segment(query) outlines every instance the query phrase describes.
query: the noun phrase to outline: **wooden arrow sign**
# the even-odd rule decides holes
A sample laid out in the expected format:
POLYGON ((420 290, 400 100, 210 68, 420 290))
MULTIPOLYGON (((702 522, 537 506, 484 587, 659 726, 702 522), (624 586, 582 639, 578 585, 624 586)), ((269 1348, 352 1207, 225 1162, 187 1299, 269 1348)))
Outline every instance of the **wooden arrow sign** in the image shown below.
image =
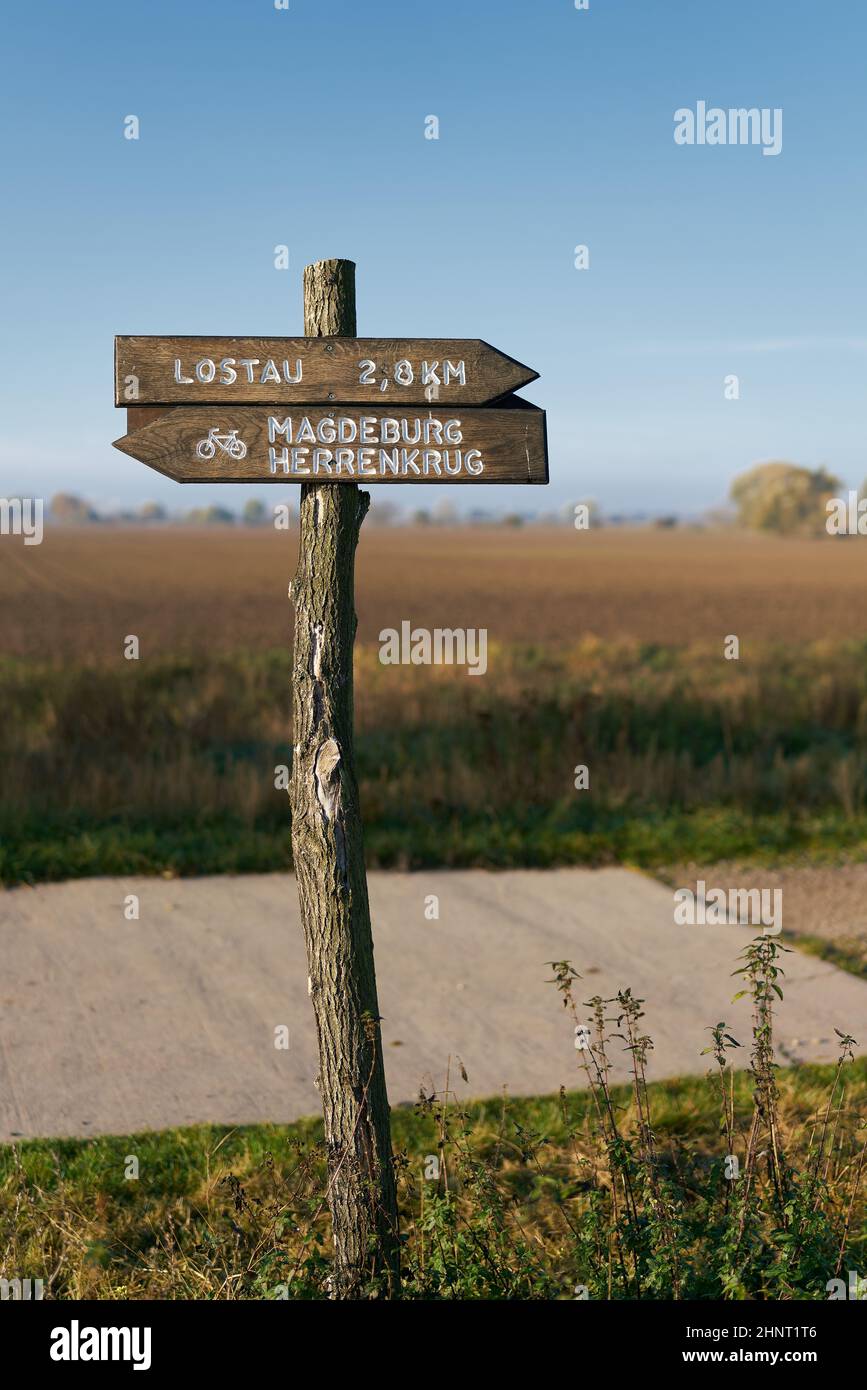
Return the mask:
POLYGON ((548 480, 545 412, 521 398, 510 397, 498 407, 483 409, 378 409, 340 405, 332 409, 308 405, 293 407, 174 407, 163 411, 141 410, 150 422, 141 424, 131 409, 130 433, 115 441, 115 447, 179 482, 249 482, 357 481, 368 483, 443 482, 546 484, 548 480))
POLYGON ((457 405, 486 404, 536 380, 539 374, 479 339, 269 338, 120 336, 115 338, 115 402, 116 406, 186 404, 375 402, 383 406, 427 403, 457 405))

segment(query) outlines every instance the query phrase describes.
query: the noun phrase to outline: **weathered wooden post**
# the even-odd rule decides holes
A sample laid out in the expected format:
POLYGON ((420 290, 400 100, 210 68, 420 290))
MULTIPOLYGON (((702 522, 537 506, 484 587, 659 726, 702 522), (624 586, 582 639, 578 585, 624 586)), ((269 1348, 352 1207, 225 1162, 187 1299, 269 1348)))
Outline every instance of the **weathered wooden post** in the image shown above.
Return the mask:
POLYGON ((118 336, 115 341, 115 405, 127 408, 127 432, 114 446, 178 482, 301 483, 299 561, 291 592, 296 609, 293 681, 294 753, 291 792, 293 850, 307 951, 310 993, 317 1027, 335 1255, 334 1291, 338 1297, 358 1297, 372 1280, 393 1294, 399 1293, 399 1232, 353 741, 354 556, 369 499, 356 483, 548 483, 545 413, 514 393, 539 374, 480 339, 356 339, 354 264, 333 259, 308 266, 304 274, 305 338, 262 338, 118 336))
MULTIPOLYGON (((387 1275, 395 1292, 399 1277, 398 1220, 388 1104, 382 1054, 372 936, 353 745, 353 649, 355 636, 354 563, 360 528, 371 499, 355 483, 305 483, 301 486, 299 564, 291 592, 295 607, 293 698, 292 841, 309 969, 308 986, 316 1019, 335 1255, 335 1288, 339 1296, 353 1296, 371 1275, 387 1275)), ((326 260, 307 267, 304 273, 304 328, 306 336, 356 336, 355 264, 344 260, 326 260)))

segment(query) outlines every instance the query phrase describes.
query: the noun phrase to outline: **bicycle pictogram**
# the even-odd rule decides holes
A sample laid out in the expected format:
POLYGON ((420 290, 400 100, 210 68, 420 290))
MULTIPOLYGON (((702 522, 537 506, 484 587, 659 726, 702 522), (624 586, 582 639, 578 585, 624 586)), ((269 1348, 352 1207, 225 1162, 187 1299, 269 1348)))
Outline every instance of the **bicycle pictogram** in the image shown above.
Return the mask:
POLYGON ((247 445, 238 437, 236 428, 220 435, 217 427, 212 427, 208 432, 207 437, 199 441, 196 446, 196 453, 198 457, 205 459, 211 459, 215 457, 217 448, 231 457, 239 460, 244 458, 247 453, 247 445))

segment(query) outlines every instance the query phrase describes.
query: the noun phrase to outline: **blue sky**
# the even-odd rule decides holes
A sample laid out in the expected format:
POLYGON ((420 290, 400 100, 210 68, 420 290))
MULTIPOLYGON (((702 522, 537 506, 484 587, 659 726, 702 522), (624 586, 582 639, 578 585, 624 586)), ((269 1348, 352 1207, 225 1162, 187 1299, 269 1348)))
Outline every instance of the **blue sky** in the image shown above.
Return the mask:
MULTIPOLYGON (((357 261, 360 334, 483 337, 542 372, 525 394, 548 411, 552 485, 547 489, 448 489, 462 504, 544 509, 592 495, 609 511, 698 511, 723 499, 733 474, 768 457, 828 466, 853 486, 867 474, 862 444, 867 346, 863 253, 867 134, 863 74, 867 7, 855 0, 701 0, 592 0, 586 13, 569 0, 294 0, 281 12, 268 0, 151 0, 147 3, 50 0, 7 8, 2 113, 5 209, 0 228, 4 332, 0 494, 80 491, 104 505, 158 498, 177 508, 213 500, 238 506, 250 489, 178 486, 110 448, 125 422, 112 403, 112 346, 115 333, 300 334, 301 271, 308 261, 339 254, 357 261), (783 108, 783 148, 775 158, 755 146, 677 146, 673 112, 701 101, 715 106, 783 108), (274 270, 274 246, 290 246, 289 272, 274 270), (573 247, 589 245, 590 269, 574 269, 573 247), (140 140, 123 139, 124 117, 139 116, 140 140), (723 378, 740 378, 740 400, 724 399, 723 378), (440 139, 424 139, 425 117, 439 117, 440 139)), ((448 492, 434 485, 388 493, 405 506, 430 505, 448 492)))

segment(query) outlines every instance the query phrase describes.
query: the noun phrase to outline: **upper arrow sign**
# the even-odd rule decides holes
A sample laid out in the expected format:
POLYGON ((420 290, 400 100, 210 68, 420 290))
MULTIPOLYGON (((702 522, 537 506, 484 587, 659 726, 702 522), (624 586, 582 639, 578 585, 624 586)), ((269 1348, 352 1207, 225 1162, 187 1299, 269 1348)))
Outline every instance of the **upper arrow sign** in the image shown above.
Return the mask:
POLYGON ((539 374, 479 339, 270 338, 118 336, 115 340, 115 405, 226 405, 250 403, 343 403, 414 404, 439 402, 457 405, 480 405, 495 400, 532 382, 539 374))

